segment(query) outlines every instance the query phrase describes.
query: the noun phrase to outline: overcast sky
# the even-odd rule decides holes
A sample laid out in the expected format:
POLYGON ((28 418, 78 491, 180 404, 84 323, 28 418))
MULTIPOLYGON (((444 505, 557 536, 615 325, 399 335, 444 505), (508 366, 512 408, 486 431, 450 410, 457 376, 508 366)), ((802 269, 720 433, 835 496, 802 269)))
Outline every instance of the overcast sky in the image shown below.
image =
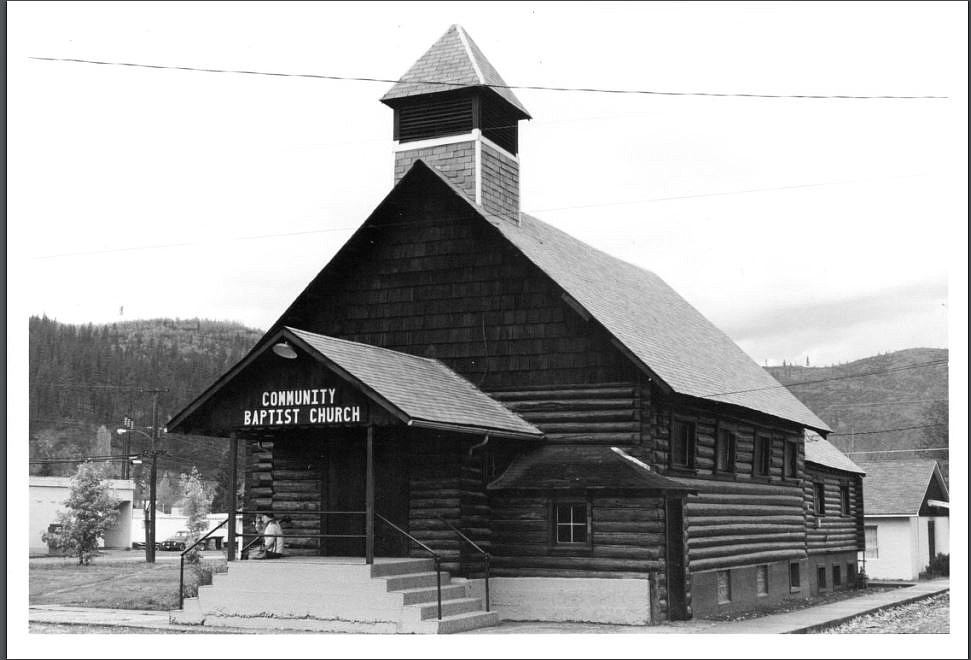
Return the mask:
POLYGON ((389 84, 171 71, 29 60, 33 56, 381 78, 399 77, 453 22, 462 24, 509 84, 781 94, 942 95, 951 100, 815 100, 676 97, 517 90, 535 119, 520 126, 524 209, 607 252, 658 273, 761 363, 788 360, 825 364, 908 347, 947 345, 948 277, 966 279, 967 5, 561 4, 472 5, 168 4, 12 4, 8 10, 9 265, 19 313, 47 315, 65 322, 105 322, 163 316, 226 319, 265 329, 272 323, 391 188, 391 110, 377 101, 389 84))

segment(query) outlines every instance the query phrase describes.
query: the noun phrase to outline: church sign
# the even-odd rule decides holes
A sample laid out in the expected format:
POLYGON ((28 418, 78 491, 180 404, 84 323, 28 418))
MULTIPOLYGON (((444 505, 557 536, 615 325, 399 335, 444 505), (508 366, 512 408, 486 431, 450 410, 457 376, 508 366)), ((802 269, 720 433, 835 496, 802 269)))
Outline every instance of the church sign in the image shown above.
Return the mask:
POLYGON ((261 391, 258 405, 244 409, 242 413, 242 426, 249 427, 343 424, 361 423, 362 417, 361 406, 357 403, 348 406, 339 395, 338 387, 315 387, 310 388, 261 391))

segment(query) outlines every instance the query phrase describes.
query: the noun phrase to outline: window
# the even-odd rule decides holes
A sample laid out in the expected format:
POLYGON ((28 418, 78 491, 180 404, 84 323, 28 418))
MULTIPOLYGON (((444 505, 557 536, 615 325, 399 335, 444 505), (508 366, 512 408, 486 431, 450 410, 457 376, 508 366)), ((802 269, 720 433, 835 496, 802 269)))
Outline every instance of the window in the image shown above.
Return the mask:
POLYGON ((798 591, 800 588, 800 566, 798 562, 791 562, 789 568, 790 591, 798 591))
POLYGON ((769 438, 756 434, 754 442, 753 473, 758 476, 769 476, 771 463, 771 441, 769 438))
POLYGON ((768 587, 768 565, 761 565, 756 567, 756 590, 758 596, 767 596, 769 592, 768 587))
POLYGON ((842 484, 840 487, 841 514, 845 516, 850 515, 850 489, 848 484, 842 484))
POLYGON ((819 516, 825 516, 825 487, 823 482, 814 482, 813 487, 813 491, 814 513, 819 516))
POLYGON ((795 442, 786 441, 784 445, 784 477, 790 479, 796 479, 798 472, 798 444, 795 442))
POLYGON ((841 566, 837 565, 832 566, 833 577, 832 579, 834 587, 841 586, 842 583, 841 566))
POLYGON ((821 590, 827 588, 826 577, 826 566, 817 566, 817 576, 818 588, 821 590))
POLYGON ((876 526, 865 526, 865 559, 879 559, 878 542, 878 535, 876 526))
POLYGON ((728 430, 720 429, 716 441, 716 451, 715 470, 719 472, 734 472, 736 445, 736 434, 728 430))
POLYGON ((731 602, 731 579, 730 570, 717 571, 717 594, 719 603, 727 603, 731 602))
POLYGON ((556 545, 588 545, 589 534, 588 507, 585 502, 570 502, 568 503, 555 503, 554 508, 554 540, 556 545))
POLYGON ((695 425, 691 422, 676 421, 672 422, 670 450, 670 465, 675 468, 694 469, 695 447, 695 425))

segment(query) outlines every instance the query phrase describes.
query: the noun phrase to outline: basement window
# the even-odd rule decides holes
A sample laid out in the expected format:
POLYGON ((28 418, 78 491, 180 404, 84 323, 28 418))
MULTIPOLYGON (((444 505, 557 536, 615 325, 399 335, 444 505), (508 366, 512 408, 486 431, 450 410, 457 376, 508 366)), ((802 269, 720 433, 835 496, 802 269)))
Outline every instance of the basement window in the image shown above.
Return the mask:
POLYGON ((695 465, 695 423, 676 420, 671 424, 670 457, 670 467, 678 469, 693 469, 695 465))
POLYGON ((769 592, 768 585, 768 565, 761 565, 756 567, 756 591, 758 596, 767 596, 769 592))
POLYGON ((801 587, 800 572, 800 566, 798 562, 790 562, 789 569, 790 591, 799 591, 801 587))
POLYGON ((561 501, 553 503, 554 515, 554 544, 558 546, 590 546, 590 510, 588 503, 576 501, 568 502, 561 501))
POLYGON ((717 571, 717 595, 719 604, 730 603, 732 599, 731 592, 731 574, 730 570, 717 571))
POLYGON ((826 567, 824 566, 817 566, 817 581, 819 590, 823 590, 827 588, 826 567))
POLYGON ((720 429, 716 440, 715 457, 715 470, 719 472, 726 473, 734 472, 736 447, 736 438, 735 433, 724 429, 720 429))
POLYGON ((842 581, 841 566, 835 564, 832 569, 833 575, 832 579, 834 588, 842 585, 842 581))

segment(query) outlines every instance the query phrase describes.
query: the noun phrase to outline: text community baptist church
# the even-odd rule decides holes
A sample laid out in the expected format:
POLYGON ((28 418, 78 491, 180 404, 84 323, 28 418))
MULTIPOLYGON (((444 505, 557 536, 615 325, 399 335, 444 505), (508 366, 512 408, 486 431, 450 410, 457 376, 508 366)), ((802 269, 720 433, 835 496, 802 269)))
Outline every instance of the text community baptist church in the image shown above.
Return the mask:
POLYGON ((454 632, 514 619, 647 624, 744 609, 852 585, 862 544, 862 472, 823 439, 828 427, 656 275, 610 256, 521 211, 518 122, 531 116, 465 31, 453 25, 380 100, 393 110, 395 184, 386 197, 248 354, 168 423, 171 432, 225 437, 245 463, 244 528, 250 531, 257 512, 271 511, 284 520, 286 557, 269 562, 237 561, 174 616, 208 626, 258 626, 319 631, 454 632))

